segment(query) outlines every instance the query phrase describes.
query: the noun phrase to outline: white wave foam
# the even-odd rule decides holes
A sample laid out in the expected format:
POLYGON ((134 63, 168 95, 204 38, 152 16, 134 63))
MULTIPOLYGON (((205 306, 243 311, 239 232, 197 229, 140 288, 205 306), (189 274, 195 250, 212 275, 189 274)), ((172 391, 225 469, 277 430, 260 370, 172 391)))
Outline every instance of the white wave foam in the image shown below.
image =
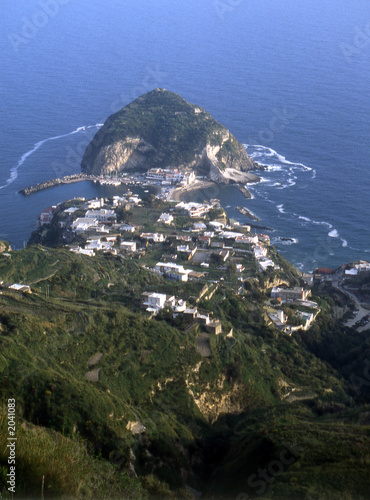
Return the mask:
POLYGON ((274 157, 283 164, 290 165, 295 168, 299 167, 305 171, 313 171, 313 168, 301 163, 296 162, 292 162, 286 159, 286 157, 280 154, 276 151, 266 146, 261 145, 257 145, 243 144, 244 148, 251 147, 259 150, 258 153, 258 157, 265 156, 269 158, 274 157))
POLYGON ((279 212, 284 214, 286 213, 283 207, 285 206, 282 204, 281 205, 277 205, 277 208, 279 212))
POLYGON ((283 239, 279 238, 279 243, 283 245, 291 245, 296 244, 298 243, 298 239, 296 238, 283 239))
POLYGON ((333 227, 333 225, 327 222, 323 221, 314 221, 313 219, 312 224, 321 225, 327 226, 330 229, 334 228, 333 227))
POLYGON ((271 165, 269 166, 268 166, 267 170, 270 171, 283 171, 283 167, 278 165, 271 165))
POLYGON ((339 236, 339 234, 337 230, 336 229, 332 229, 334 230, 331 230, 328 234, 329 237, 334 238, 338 238, 339 236))
POLYGON ((348 246, 348 244, 347 240, 343 239, 341 239, 342 243, 342 247, 344 247, 344 248, 348 246))
POLYGON ((312 222, 310 218, 303 216, 298 216, 298 219, 303 220, 307 222, 312 222))
POLYGON ((32 149, 26 153, 22 155, 16 166, 12 167, 10 171, 10 175, 5 184, 0 186, 0 189, 4 189, 16 180, 18 176, 18 169, 22 166, 29 156, 30 156, 40 148, 44 144, 48 142, 64 138, 92 128, 100 128, 101 124, 97 124, 95 125, 80 127, 69 133, 51 137, 41 141, 35 143, 32 149))

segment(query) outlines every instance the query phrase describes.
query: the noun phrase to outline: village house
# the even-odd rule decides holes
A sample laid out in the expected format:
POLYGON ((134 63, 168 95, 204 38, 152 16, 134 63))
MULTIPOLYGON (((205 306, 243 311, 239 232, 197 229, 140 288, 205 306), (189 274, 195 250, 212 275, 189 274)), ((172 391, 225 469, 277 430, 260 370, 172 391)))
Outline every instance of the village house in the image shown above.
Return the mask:
POLYGON ((114 210, 104 209, 100 209, 102 210, 88 210, 85 215, 85 218, 90 218, 97 219, 99 223, 100 222, 107 222, 111 219, 116 220, 116 214, 114 210))
POLYGON ((139 236, 142 238, 147 240, 151 240, 155 243, 158 243, 166 241, 164 240, 166 239, 164 234, 162 233, 143 233, 139 236))
POLYGON ((181 202, 176 205, 176 209, 186 213, 186 214, 192 218, 199 218, 204 217, 206 213, 207 213, 212 209, 212 205, 206 204, 202 204, 194 202, 184 203, 186 202, 181 202))
POLYGON ((136 242, 132 241, 122 241, 120 244, 120 249, 127 253, 132 253, 136 252, 137 247, 136 246, 136 242))
POLYGON ((95 198, 97 199, 93 199, 86 202, 85 207, 89 209, 98 209, 104 207, 105 203, 105 202, 104 198, 95 198))
POLYGON ((270 267, 278 268, 278 266, 275 266, 274 262, 270 259, 266 258, 260 258, 262 259, 258 259, 258 264, 261 271, 265 271, 270 267))
POLYGON ((260 245, 255 245, 254 250, 253 248, 254 255, 257 260, 267 256, 267 248, 260 245))
POLYGON ((39 221, 39 225, 48 224, 52 223, 51 222, 56 209, 56 207, 49 207, 44 210, 44 211, 40 213, 38 217, 39 221))
POLYGON ((244 236, 243 233, 230 231, 222 231, 220 234, 220 236, 224 239, 234 239, 234 240, 239 237, 243 237, 244 236))
POLYGON ((151 312, 155 314, 161 309, 165 308, 167 298, 166 294, 156 293, 144 292, 142 295, 143 301, 143 305, 146 306, 146 310, 147 312, 151 312))
POLYGON ((257 236, 253 236, 241 235, 243 236, 238 236, 235 238, 235 242, 249 244, 258 244, 259 240, 257 236))
POLYGON ((159 219, 158 218, 158 222, 163 223, 167 225, 170 225, 173 221, 174 219, 172 215, 167 213, 162 213, 159 219))
POLYGON ((75 248, 70 248, 70 251, 77 254, 80 254, 92 257, 96 256, 95 255, 95 251, 92 249, 84 249, 80 247, 73 247, 75 248))
POLYGON ((144 292, 142 295, 143 305, 146 306, 146 311, 156 314, 158 313, 158 311, 166 307, 170 307, 175 313, 183 313, 186 309, 186 301, 181 299, 177 300, 174 296, 170 296, 160 293, 144 292))
POLYGON ((193 224, 193 230, 196 231, 202 231, 206 229, 207 229, 207 227, 204 223, 198 222, 193 224))
POLYGON ((271 291, 271 298, 280 298, 284 302, 288 302, 296 300, 306 300, 310 294, 310 290, 306 290, 302 287, 298 287, 283 289, 285 288, 274 287, 271 291))
POLYGON ((9 286, 9 289, 11 289, 19 292, 32 293, 31 290, 30 286, 21 284, 13 284, 9 286))
POLYGON ((119 226, 119 231, 124 232, 131 232, 131 233, 135 232, 136 229, 135 226, 128 224, 123 224, 119 226))
POLYGON ((98 224, 98 220, 94 218, 78 218, 72 223, 71 227, 73 231, 80 232, 87 231, 88 229, 96 227, 98 224))
POLYGON ((184 174, 183 178, 180 183, 183 186, 188 186, 195 182, 196 178, 195 173, 196 172, 192 171, 184 174))
POLYGON ((216 231, 221 231, 224 227, 225 226, 224 224, 217 221, 211 221, 207 224, 213 229, 216 231))
POLYGON ((184 281, 184 282, 188 281, 188 277, 191 270, 184 269, 183 265, 178 265, 174 263, 169 262, 167 263, 163 262, 159 262, 154 266, 154 271, 159 273, 165 275, 171 279, 179 281, 184 281))

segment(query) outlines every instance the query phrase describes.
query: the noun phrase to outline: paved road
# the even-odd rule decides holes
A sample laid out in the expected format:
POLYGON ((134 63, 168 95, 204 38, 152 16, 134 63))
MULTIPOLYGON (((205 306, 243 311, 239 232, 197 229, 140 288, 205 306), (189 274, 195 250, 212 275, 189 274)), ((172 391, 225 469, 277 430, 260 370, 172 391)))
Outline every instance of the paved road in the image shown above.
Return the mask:
MULTIPOLYGON (((351 291, 344 288, 339 282, 340 276, 336 276, 333 280, 332 284, 335 287, 346 295, 354 301, 356 309, 359 309, 356 313, 354 318, 350 318, 345 324, 344 326, 353 327, 357 321, 361 320, 366 315, 370 314, 370 305, 366 309, 359 300, 357 296, 351 291)), ((370 324, 364 326, 359 328, 358 331, 361 332, 366 330, 370 328, 370 324)))

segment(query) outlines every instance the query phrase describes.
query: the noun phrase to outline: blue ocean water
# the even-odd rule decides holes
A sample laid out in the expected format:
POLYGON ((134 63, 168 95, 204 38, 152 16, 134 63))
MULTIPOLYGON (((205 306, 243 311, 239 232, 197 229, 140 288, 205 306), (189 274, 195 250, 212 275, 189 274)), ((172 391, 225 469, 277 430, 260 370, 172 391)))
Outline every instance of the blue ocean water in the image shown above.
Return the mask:
POLYGON ((46 206, 74 196, 95 196, 98 188, 89 182, 60 187, 24 198, 17 191, 30 184, 78 171, 84 149, 99 125, 112 113, 140 95, 156 87, 164 87, 205 108, 240 140, 255 159, 272 167, 261 173, 264 182, 252 187, 254 199, 247 201, 233 187, 221 190, 219 196, 231 215, 245 220, 233 207, 243 204, 259 216, 262 224, 276 229, 270 236, 274 243, 288 259, 303 269, 312 269, 317 265, 332 266, 368 256, 370 250, 369 201, 370 174, 368 169, 370 116, 369 86, 370 70, 370 5, 368 0, 355 0, 349 4, 343 0, 284 0, 212 0, 179 2, 142 0, 113 1, 81 0, 74 2, 66 0, 5 0, 0 27, 1 72, 0 85, 2 97, 0 139, 0 236, 19 248, 34 229, 37 214, 46 206))

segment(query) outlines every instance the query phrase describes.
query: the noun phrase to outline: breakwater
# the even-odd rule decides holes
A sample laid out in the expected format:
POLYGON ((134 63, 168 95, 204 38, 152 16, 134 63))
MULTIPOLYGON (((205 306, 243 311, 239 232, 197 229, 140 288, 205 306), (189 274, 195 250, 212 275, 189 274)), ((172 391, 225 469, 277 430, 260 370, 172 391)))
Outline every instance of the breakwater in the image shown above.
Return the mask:
POLYGON ((20 194, 27 196, 33 193, 50 188, 54 187, 61 184, 67 184, 84 181, 95 181, 96 177, 91 175, 81 174, 76 174, 63 177, 50 180, 45 182, 30 186, 19 191, 20 194))

